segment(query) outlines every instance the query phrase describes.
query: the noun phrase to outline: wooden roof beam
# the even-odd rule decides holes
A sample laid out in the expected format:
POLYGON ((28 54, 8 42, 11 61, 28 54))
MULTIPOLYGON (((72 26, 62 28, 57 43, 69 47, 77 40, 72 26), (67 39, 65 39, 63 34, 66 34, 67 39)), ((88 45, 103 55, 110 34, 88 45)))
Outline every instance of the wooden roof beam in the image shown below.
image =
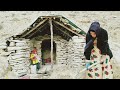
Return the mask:
POLYGON ((78 32, 75 32, 62 24, 60 22, 56 21, 54 21, 55 23, 63 27, 73 33, 81 37, 85 37, 83 36, 82 35, 77 33, 78 32))
POLYGON ((45 24, 40 27, 38 27, 40 28, 36 30, 27 37, 28 38, 30 38, 42 28, 48 23, 46 22, 45 24))
POLYGON ((37 25, 35 26, 37 27, 34 27, 29 31, 25 34, 24 34, 20 37, 24 38, 24 37, 32 32, 42 24, 49 19, 46 19, 42 21, 37 25))
POLYGON ((70 37, 71 38, 73 37, 67 33, 55 25, 54 26, 58 29, 63 33, 70 37))

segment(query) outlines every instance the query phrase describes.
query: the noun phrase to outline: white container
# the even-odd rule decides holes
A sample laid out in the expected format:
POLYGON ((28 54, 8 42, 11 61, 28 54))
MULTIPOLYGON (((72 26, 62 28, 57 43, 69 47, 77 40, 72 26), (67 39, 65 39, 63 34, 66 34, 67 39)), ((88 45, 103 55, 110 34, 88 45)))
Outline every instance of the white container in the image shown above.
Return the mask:
POLYGON ((31 70, 31 74, 36 74, 36 65, 32 65, 30 66, 31 70))

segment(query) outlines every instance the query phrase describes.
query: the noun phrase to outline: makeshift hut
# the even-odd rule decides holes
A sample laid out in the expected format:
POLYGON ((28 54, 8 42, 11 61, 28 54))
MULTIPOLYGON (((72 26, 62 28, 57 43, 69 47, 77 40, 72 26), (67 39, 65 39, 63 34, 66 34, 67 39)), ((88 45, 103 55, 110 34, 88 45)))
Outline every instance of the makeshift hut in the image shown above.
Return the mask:
POLYGON ((78 67, 81 61, 84 56, 83 54, 85 42, 85 37, 86 33, 65 17, 61 16, 57 15, 59 16, 41 16, 36 19, 36 21, 21 33, 18 35, 14 35, 9 38, 6 42, 7 42, 7 52, 11 53, 8 55, 9 59, 9 62, 13 69, 18 75, 22 75, 25 73, 30 73, 30 64, 29 60, 30 52, 33 48, 34 47, 36 47, 38 51, 38 54, 42 60, 43 66, 50 63, 53 68, 54 64, 64 64, 68 65, 73 68, 78 67))

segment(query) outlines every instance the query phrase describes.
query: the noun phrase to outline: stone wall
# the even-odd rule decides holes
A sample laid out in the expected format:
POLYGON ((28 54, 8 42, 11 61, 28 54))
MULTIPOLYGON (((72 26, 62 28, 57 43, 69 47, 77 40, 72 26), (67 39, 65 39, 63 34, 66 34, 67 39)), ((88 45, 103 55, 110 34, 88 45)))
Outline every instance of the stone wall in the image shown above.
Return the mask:
POLYGON ((0 43, 0 79, 17 79, 18 78, 16 74, 13 72, 12 73, 12 69, 9 62, 8 56, 10 53, 11 52, 7 52, 7 45, 5 41, 1 42, 0 43))
MULTIPOLYGON (((54 36, 54 41, 56 44, 56 64, 64 64, 68 65, 72 67, 78 67, 78 66, 80 63, 82 59, 81 59, 83 56, 84 47, 85 43, 85 38, 81 37, 74 36, 73 38, 68 41, 64 40, 61 36, 54 36)), ((41 55, 41 44, 43 40, 50 39, 50 36, 48 35, 44 35, 46 36, 40 36, 33 39, 32 42, 35 44, 32 46, 36 46, 38 50, 39 54, 40 57, 41 55)))
POLYGON ((6 54, 4 50, 2 50, 6 48, 6 43, 4 42, 0 42, 0 65, 1 63, 0 68, 0 78, 6 77, 5 76, 7 70, 8 64, 8 63, 6 54))
POLYGON ((30 73, 30 66, 29 68, 30 64, 29 56, 30 54, 30 44, 29 40, 25 39, 18 39, 20 40, 16 39, 18 40, 9 40, 10 42, 10 44, 7 48, 7 52, 11 52, 7 58, 11 67, 13 72, 16 73, 16 74, 18 77, 28 73, 30 73))
POLYGON ((68 42, 66 40, 62 39, 58 39, 57 41, 57 45, 56 49, 57 47, 56 54, 57 52, 56 56, 57 64, 67 64, 68 60, 68 53, 67 46, 68 42))
MULTIPOLYGON (((1 45, 1 48, 6 48, 7 51, 6 52, 7 53, 5 57, 5 52, 4 54, 4 55, 1 55, 1 59, 3 59, 0 61, 5 60, 5 62, 3 66, 6 67, 3 69, 1 69, 5 71, 6 68, 7 71, 7 68, 10 64, 11 70, 12 71, 18 76, 18 77, 22 75, 30 73, 30 57, 29 59, 30 51, 34 48, 32 47, 37 47, 38 51, 38 55, 41 56, 41 45, 43 40, 50 39, 50 36, 48 35, 44 35, 46 36, 40 36, 31 40, 25 39, 24 38, 15 40, 11 39, 9 39, 10 43, 9 47, 8 45, 7 47, 5 42, 4 45, 1 45)), ((82 60, 81 58, 83 55, 84 44, 85 39, 81 37, 75 36, 71 39, 68 41, 67 41, 60 36, 54 36, 54 41, 56 44, 56 64, 62 64, 70 66, 70 68, 78 68, 78 65, 79 67, 82 60)), ((3 52, 1 50, 2 54, 3 54, 3 52)))
POLYGON ((73 39, 69 41, 68 48, 68 56, 69 60, 68 58, 69 62, 69 66, 72 68, 75 68, 79 66, 80 66, 80 65, 82 61, 82 57, 84 56, 84 51, 85 41, 86 40, 82 37, 75 36, 71 38, 73 39))

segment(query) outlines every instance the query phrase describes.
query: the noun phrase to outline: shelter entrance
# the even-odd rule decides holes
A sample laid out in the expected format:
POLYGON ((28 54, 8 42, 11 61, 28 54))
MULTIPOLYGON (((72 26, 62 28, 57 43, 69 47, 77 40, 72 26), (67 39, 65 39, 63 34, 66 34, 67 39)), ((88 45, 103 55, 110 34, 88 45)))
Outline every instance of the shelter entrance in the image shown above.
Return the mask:
MULTIPOLYGON (((42 64, 44 65, 50 63, 51 63, 51 39, 46 39, 48 40, 43 40, 41 46, 41 52, 42 64)), ((53 42, 53 62, 56 63, 56 44, 57 43, 53 42)))

